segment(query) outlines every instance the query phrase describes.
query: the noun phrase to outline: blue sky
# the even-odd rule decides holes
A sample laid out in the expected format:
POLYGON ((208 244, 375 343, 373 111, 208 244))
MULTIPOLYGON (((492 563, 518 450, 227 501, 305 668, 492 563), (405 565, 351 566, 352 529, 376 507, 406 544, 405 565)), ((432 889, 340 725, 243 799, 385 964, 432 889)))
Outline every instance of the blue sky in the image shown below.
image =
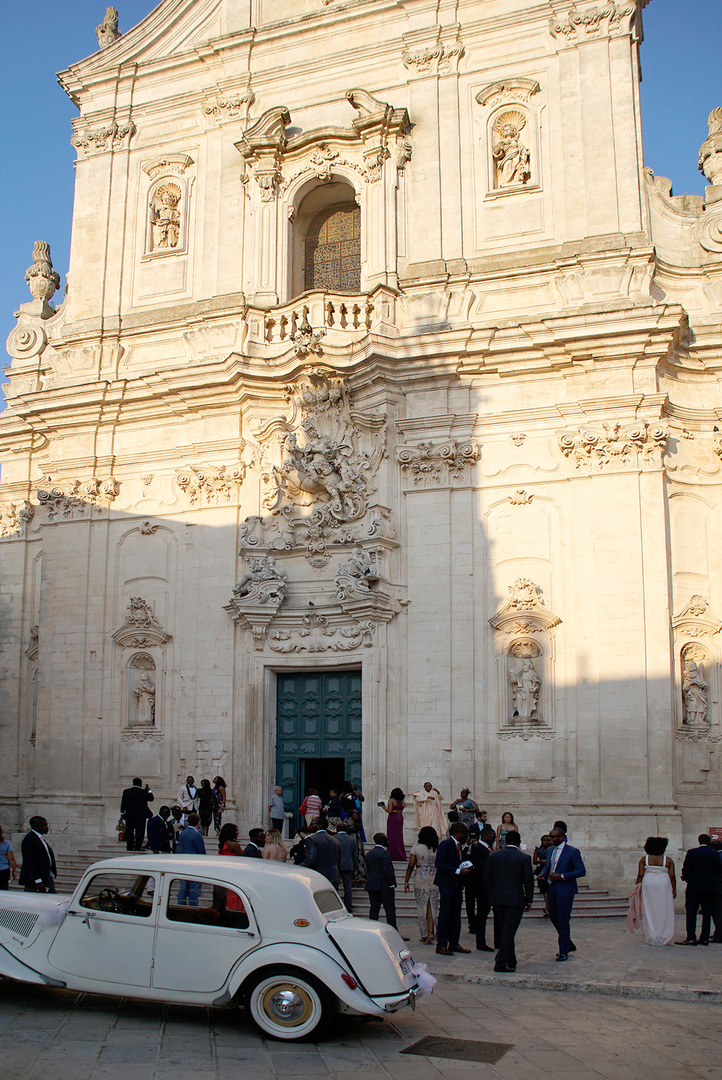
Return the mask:
MULTIPOLYGON (((76 111, 56 82, 55 73, 98 49, 94 28, 104 19, 105 0, 2 0, 2 21, 4 44, 0 81, 4 107, 0 114, 0 144, 3 149, 3 166, 0 172, 0 231, 5 245, 0 268, 0 335, 3 341, 14 325, 13 311, 30 297, 24 278, 35 239, 49 240, 55 267, 62 277, 67 269, 73 196, 75 151, 70 147, 70 122, 76 111)), ((705 181, 697 169, 697 152, 707 133, 706 118, 712 108, 722 104, 720 49, 722 42, 722 0, 653 0, 644 12, 645 41, 642 47, 642 100, 646 164, 658 174, 671 177, 675 193, 703 193, 705 181)), ((156 6, 155 0, 117 0, 121 31, 129 30, 156 6)))

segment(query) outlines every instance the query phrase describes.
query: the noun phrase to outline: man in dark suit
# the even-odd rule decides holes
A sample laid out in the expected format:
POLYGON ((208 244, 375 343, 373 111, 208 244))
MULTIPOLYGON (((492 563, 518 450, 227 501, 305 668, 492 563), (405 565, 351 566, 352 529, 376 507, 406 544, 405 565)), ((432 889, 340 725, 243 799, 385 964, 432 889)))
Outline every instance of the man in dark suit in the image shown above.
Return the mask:
POLYGON ((395 895, 396 881, 394 868, 388 850, 389 841, 386 834, 378 833, 373 836, 375 846, 366 855, 367 878, 364 887, 368 893, 370 906, 369 916, 371 920, 378 921, 381 904, 383 905, 387 923, 397 929, 395 905, 395 895))
POLYGON ((120 815, 125 819, 126 847, 128 851, 140 851, 144 838, 146 821, 152 816, 147 804, 153 801, 154 797, 147 784, 143 787, 141 779, 136 777, 132 781, 133 786, 123 791, 120 810, 120 815))
POLYGON ((301 865, 312 868, 324 875, 336 887, 340 882, 340 868, 342 849, 338 839, 327 832, 327 819, 320 815, 316 820, 317 828, 307 837, 305 858, 301 865))
POLYGON ((262 849, 265 843, 266 835, 265 830, 258 828, 254 828, 249 831, 249 843, 243 851, 243 856, 257 858, 262 858, 262 849))
POLYGON ((352 912, 352 882, 354 873, 358 872, 359 864, 358 849, 355 838, 348 833, 345 822, 340 822, 337 828, 337 838, 341 846, 342 853, 339 871, 343 888, 343 899, 348 912, 352 912))
POLYGON ((436 854, 436 871, 435 882, 440 892, 440 904, 437 925, 437 953, 443 955, 451 955, 456 952, 467 953, 471 951, 459 944, 461 929, 461 915, 464 879, 473 867, 461 869, 462 857, 461 848, 468 836, 468 827, 458 820, 450 826, 448 839, 442 841, 438 846, 436 854))
POLYGON ((21 846, 22 864, 18 883, 23 886, 26 892, 56 893, 54 881, 57 875, 57 871, 54 853, 45 838, 49 830, 48 821, 39 815, 29 819, 30 830, 23 839, 21 846))
POLYGON ((169 806, 165 805, 160 807, 159 813, 148 820, 147 830, 148 840, 148 848, 154 853, 171 853, 171 836, 169 831, 168 822, 171 812, 169 806))
POLYGON ((711 837, 707 834, 699 834, 698 839, 699 847, 690 849, 686 854, 681 873, 681 877, 686 883, 685 905, 686 917, 686 940, 681 944, 688 945, 709 945, 712 909, 716 898, 720 890, 720 856, 711 846, 711 837), (701 934, 698 941, 696 937, 697 913, 701 907, 702 915, 701 934))
MULTIPOLYGON (((485 865, 491 853, 495 839, 495 831, 489 826, 483 825, 477 842, 473 844, 469 853, 469 859, 473 864, 473 869, 469 876, 469 884, 468 888, 473 889, 476 906, 476 919, 475 923, 476 941, 476 950, 490 952, 494 950, 486 944, 486 925, 491 906, 488 892, 484 884, 483 875, 485 865)), ((495 934, 495 943, 498 948, 498 942, 495 934)))
POLYGON ((567 961, 569 952, 577 951, 570 935, 570 921, 574 898, 578 890, 577 879, 586 875, 586 870, 579 850, 566 843, 565 832, 563 828, 556 826, 549 833, 553 844, 548 848, 545 866, 539 877, 549 883, 547 898, 550 919, 557 930, 559 951, 556 957, 556 961, 567 961))
POLYGON ((511 972, 516 971, 515 936, 525 910, 529 910, 533 899, 534 880, 531 856, 520 851, 520 834, 512 829, 506 835, 506 846, 498 851, 490 853, 483 870, 483 881, 494 910, 495 931, 498 925, 499 945, 495 960, 494 972, 511 972))

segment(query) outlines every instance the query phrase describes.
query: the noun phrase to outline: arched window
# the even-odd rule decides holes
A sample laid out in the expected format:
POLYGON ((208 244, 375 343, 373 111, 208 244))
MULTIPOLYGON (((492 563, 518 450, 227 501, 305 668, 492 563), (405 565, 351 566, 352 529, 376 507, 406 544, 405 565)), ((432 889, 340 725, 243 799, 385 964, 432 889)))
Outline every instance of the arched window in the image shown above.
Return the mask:
POLYGON ((318 290, 356 293, 360 291, 361 261, 361 244, 360 240, 361 218, 360 209, 354 201, 322 209, 312 220, 305 239, 305 291, 318 290))

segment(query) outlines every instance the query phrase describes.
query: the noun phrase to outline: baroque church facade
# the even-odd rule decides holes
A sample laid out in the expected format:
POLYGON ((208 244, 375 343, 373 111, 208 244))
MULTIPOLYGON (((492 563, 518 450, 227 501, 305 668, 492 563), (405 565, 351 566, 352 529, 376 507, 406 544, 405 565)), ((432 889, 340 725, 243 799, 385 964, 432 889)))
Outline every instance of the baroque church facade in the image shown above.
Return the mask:
POLYGON ((277 780, 294 810, 308 787, 355 780, 366 793, 367 825, 378 827, 374 807, 395 785, 411 792, 430 779, 449 801, 466 785, 491 817, 512 808, 528 846, 561 815, 599 883, 618 881, 648 834, 666 835, 678 850, 720 814, 722 587, 719 563, 722 492, 722 110, 713 110, 699 159, 708 181, 705 198, 678 196, 643 164, 638 93, 643 0, 592 5, 581 0, 164 0, 140 25, 121 34, 113 8, 98 29, 99 51, 59 76, 76 107, 77 178, 67 296, 51 305, 59 281, 47 243, 37 243, 9 348, 7 408, 0 418, 0 652, 3 726, 0 813, 12 832, 43 812, 68 842, 113 835, 120 791, 138 774, 167 802, 186 776, 225 776, 240 829, 265 821, 269 791, 277 780))

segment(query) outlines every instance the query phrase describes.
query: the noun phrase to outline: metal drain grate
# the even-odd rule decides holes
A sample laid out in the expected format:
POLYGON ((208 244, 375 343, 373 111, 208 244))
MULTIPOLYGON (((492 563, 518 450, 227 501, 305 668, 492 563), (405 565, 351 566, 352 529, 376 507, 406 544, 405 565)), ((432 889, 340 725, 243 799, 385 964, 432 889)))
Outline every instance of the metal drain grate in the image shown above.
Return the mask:
POLYGON ((401 1051, 402 1054, 408 1054, 465 1061, 495 1064, 514 1046, 507 1044, 427 1036, 401 1051))

